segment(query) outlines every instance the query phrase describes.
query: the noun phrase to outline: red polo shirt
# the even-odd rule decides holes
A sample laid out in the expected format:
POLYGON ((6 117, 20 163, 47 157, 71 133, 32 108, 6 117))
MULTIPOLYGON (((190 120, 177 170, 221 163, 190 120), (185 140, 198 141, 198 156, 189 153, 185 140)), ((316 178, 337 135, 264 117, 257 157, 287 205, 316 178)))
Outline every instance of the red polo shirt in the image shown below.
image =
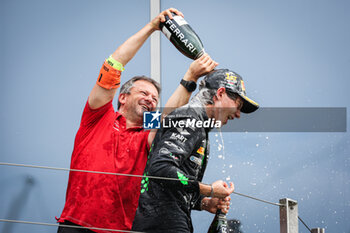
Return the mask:
MULTIPOLYGON (((147 157, 149 149, 148 140, 149 131, 144 131, 142 127, 135 127, 126 129, 126 120, 120 113, 115 112, 111 101, 97 110, 92 110, 87 103, 82 116, 81 124, 76 136, 71 161, 71 168, 75 169, 142 175, 147 161, 147 157)), ((130 230, 138 204, 141 178, 112 175, 87 173, 83 172, 74 172, 70 171, 65 205, 59 221, 60 222, 67 220, 79 225, 87 227, 94 227, 121 230, 130 230)), ((105 233, 106 231, 93 230, 97 232, 105 233)))

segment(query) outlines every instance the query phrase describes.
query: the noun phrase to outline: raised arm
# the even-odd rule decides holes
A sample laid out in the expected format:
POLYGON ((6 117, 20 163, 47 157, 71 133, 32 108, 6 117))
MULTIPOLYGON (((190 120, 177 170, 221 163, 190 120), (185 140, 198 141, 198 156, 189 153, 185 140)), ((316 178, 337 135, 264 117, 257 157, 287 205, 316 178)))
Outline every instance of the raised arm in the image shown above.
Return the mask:
MULTIPOLYGON (((173 8, 171 8, 162 12, 150 22, 144 26, 141 30, 126 40, 123 44, 118 47, 111 57, 120 66, 119 71, 122 71, 124 66, 133 58, 138 51, 148 38, 154 31, 159 30, 159 22, 165 22, 165 15, 168 15, 171 19, 172 17, 171 11, 179 15, 183 15, 181 12, 173 8)), ((104 87, 96 83, 91 92, 89 96, 88 102, 90 107, 94 109, 98 108, 104 105, 113 99, 119 86, 120 85, 116 85, 112 88, 108 88, 104 87)))
MULTIPOLYGON (((211 59, 209 55, 205 53, 198 59, 192 62, 189 68, 185 74, 183 78, 186 81, 192 81, 196 83, 200 77, 208 73, 214 69, 218 64, 218 63, 211 59)), ((162 113, 162 119, 171 112, 171 111, 188 103, 192 92, 189 92, 183 85, 179 84, 177 88, 168 100, 162 113)), ((157 131, 153 129, 148 136, 148 140, 149 146, 151 146, 157 131)))
MULTIPOLYGON (((196 84, 199 78, 213 70, 218 64, 218 63, 211 59, 209 55, 205 53, 204 55, 203 55, 198 59, 192 62, 189 68, 185 74, 183 78, 186 81, 194 81, 196 84)), ((172 95, 167 102, 165 106, 165 108, 163 112, 163 117, 164 117, 168 114, 174 109, 184 105, 188 103, 192 92, 187 91, 187 90, 184 86, 180 84, 172 95)))

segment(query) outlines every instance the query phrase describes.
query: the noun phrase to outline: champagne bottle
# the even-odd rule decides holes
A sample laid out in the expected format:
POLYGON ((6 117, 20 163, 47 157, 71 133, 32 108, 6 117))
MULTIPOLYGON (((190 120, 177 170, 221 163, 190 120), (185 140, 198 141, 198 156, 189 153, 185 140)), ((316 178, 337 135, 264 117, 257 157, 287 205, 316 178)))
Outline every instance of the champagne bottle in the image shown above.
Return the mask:
POLYGON ((195 32, 185 20, 184 18, 173 13, 173 19, 171 19, 167 16, 165 16, 166 20, 163 24, 163 22, 160 23, 160 28, 165 35, 173 44, 180 52, 191 59, 196 59, 203 55, 204 49, 202 42, 198 36, 195 32))
POLYGON ((220 209, 218 209, 214 218, 209 228, 208 233, 228 233, 228 227, 227 223, 226 214, 222 213, 220 209))

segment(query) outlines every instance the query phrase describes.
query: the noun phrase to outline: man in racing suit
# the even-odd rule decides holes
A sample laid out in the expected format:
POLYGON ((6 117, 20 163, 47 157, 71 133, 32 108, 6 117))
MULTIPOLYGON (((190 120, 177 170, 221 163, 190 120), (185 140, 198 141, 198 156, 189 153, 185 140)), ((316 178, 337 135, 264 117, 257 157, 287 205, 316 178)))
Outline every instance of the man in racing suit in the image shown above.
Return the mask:
POLYGON ((141 193, 139 204, 133 224, 133 230, 147 232, 193 232, 190 214, 192 209, 199 210, 205 209, 215 213, 211 207, 214 198, 221 199, 221 206, 214 205, 218 208, 226 207, 223 202, 234 190, 233 184, 228 185, 220 180, 208 185, 201 183, 208 160, 209 149, 208 132, 214 127, 218 127, 230 120, 240 117, 240 112, 249 113, 258 109, 258 104, 251 100, 246 95, 242 78, 238 74, 226 69, 212 71, 201 81, 199 93, 193 98, 189 104, 175 110, 165 118, 162 127, 157 133, 149 156, 141 186, 141 193), (166 179, 160 179, 156 177, 163 177, 166 179))

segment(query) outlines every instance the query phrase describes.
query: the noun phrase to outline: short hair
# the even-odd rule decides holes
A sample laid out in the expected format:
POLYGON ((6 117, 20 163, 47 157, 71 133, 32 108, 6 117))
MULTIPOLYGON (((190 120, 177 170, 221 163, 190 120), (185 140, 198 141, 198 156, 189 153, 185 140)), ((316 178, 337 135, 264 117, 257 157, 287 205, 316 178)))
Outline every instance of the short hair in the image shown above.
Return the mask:
MULTIPOLYGON (((210 89, 206 87, 205 86, 205 81, 203 80, 201 80, 199 84, 199 91, 196 95, 201 102, 205 105, 210 104, 214 104, 214 96, 216 96, 217 89, 210 89)), ((225 88, 227 94, 230 99, 235 100, 237 99, 239 95, 236 93, 230 91, 225 88)))
POLYGON ((213 89, 203 88, 199 90, 199 92, 191 99, 195 100, 195 99, 200 101, 203 105, 214 104, 214 100, 213 98, 216 94, 216 90, 213 89))
MULTIPOLYGON (((160 94, 161 90, 160 84, 156 81, 148 77, 144 76, 135 76, 122 85, 120 91, 119 95, 122 94, 130 94, 131 89, 136 81, 143 80, 148 82, 154 85, 157 90, 158 94, 160 94)), ((120 108, 121 104, 118 97, 118 109, 120 108)))

